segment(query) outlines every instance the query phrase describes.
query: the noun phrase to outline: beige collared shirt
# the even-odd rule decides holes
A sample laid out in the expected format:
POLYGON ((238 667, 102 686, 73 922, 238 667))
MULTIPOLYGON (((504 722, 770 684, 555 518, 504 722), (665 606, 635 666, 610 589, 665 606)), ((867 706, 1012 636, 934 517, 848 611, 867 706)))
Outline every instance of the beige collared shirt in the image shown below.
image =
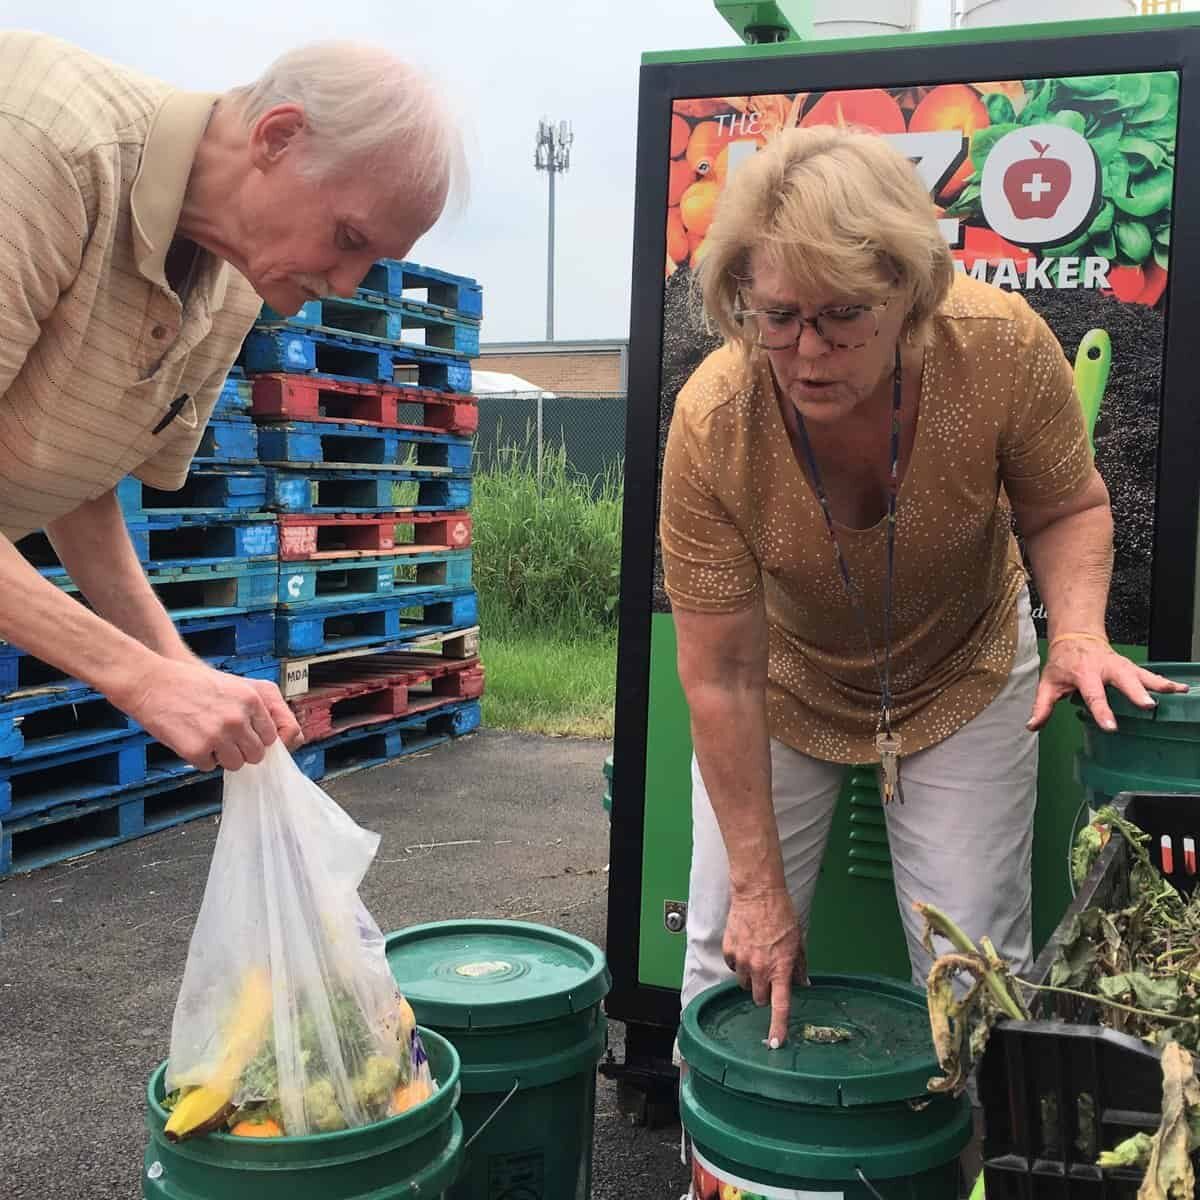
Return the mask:
POLYGON ((0 534, 14 540, 102 494, 131 472, 155 488, 180 488, 227 373, 262 303, 243 276, 209 253, 199 253, 184 303, 168 285, 163 266, 178 222, 192 162, 217 96, 179 91, 46 35, 0 31, 0 534), (162 433, 152 432, 182 394, 190 398, 162 433))

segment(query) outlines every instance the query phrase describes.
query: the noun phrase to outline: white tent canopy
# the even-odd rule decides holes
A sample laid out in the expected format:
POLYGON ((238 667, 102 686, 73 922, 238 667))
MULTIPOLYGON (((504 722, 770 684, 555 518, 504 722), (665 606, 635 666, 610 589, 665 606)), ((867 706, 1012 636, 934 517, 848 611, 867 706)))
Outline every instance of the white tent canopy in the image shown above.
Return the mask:
POLYGON ((514 374, 474 369, 472 373, 472 393, 479 396, 513 396, 549 399, 557 398, 555 393, 545 390, 514 374))

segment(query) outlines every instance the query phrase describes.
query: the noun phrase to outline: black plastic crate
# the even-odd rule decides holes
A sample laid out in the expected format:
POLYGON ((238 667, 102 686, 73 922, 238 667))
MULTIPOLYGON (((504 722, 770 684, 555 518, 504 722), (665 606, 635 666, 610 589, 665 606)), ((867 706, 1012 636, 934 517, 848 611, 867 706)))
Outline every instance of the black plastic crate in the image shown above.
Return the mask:
MULTIPOLYGON (((1100 1152, 1140 1131, 1153 1132, 1159 1125, 1162 1081, 1159 1052, 1136 1038, 1099 1027, 1092 1006, 1072 998, 1041 993, 1033 1014, 1059 1018, 1002 1023, 993 1030, 980 1066, 979 1089, 984 1118, 984 1171, 987 1200, 1092 1200, 1135 1200, 1141 1172, 1124 1170, 1102 1171, 1095 1165, 1100 1152)), ((1151 838, 1147 848, 1153 863, 1179 890, 1189 894, 1197 885, 1196 848, 1200 846, 1200 795, 1123 793, 1113 803, 1151 838)), ((1129 900, 1130 855, 1124 838, 1115 831, 1034 966, 1030 982, 1045 983, 1067 926, 1076 915, 1091 907, 1120 908, 1129 900)))

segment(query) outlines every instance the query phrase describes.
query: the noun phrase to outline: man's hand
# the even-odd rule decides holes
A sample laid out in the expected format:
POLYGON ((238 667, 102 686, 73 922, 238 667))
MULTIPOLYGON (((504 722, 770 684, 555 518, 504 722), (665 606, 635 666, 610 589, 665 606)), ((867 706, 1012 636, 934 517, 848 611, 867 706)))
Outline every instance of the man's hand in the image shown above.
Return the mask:
POLYGON ((792 901, 785 888, 772 888, 750 893, 733 894, 723 942, 723 953, 727 964, 736 975, 741 986, 750 989, 755 1003, 760 1006, 771 1004, 771 1017, 767 1043, 774 1049, 786 1040, 793 980, 807 984, 807 967, 803 942, 792 901))
POLYGON ((1188 686, 1143 669, 1099 640, 1067 638, 1054 646, 1043 669, 1027 728, 1034 732, 1044 726, 1058 700, 1077 691, 1101 729, 1112 733, 1118 727, 1106 697, 1105 684, 1112 684, 1140 708, 1150 710, 1156 705, 1150 692, 1173 693, 1187 692, 1188 686))
POLYGON ((268 681, 245 679, 218 671, 199 661, 187 662, 157 657, 155 664, 130 697, 110 697, 154 736, 199 770, 208 771, 218 766, 235 771, 247 763, 259 763, 278 736, 289 749, 295 749, 303 740, 297 721, 276 686, 268 681))

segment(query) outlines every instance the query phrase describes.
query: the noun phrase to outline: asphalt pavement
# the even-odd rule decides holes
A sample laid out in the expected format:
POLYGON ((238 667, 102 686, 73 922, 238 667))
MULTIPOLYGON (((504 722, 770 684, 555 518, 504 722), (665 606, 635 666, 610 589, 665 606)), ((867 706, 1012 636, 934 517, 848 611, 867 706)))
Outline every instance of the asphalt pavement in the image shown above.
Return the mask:
MULTIPOLYGON (((218 828, 212 817, 33 874, 0 880, 0 1196, 5 1200, 137 1200, 140 1196, 145 1082, 167 1053, 172 1014, 218 828)), ((424 921, 470 917, 514 918, 556 926, 604 946, 609 823, 601 805, 606 742, 487 732, 330 783, 327 789, 358 822, 382 835, 380 850, 360 894, 384 931, 424 921)), ((632 1125, 618 1112, 614 1084, 599 1080, 592 1200, 677 1200, 686 1189, 686 1173, 679 1160, 679 1128, 650 1130, 632 1125)), ((613 1023, 609 1042, 620 1055, 621 1026, 613 1023)))

